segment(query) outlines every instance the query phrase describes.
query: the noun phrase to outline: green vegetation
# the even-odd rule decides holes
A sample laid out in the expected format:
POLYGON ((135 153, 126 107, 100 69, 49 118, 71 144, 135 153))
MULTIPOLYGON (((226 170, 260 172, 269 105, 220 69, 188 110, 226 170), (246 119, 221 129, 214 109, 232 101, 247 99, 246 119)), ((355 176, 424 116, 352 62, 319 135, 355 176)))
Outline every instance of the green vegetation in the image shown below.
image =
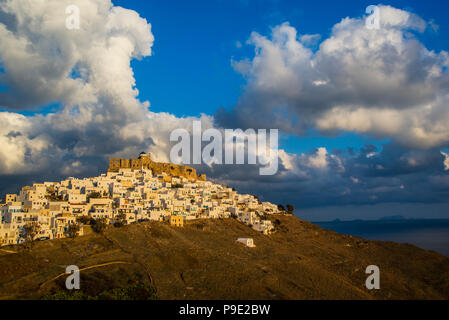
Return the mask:
POLYGON ((280 204, 278 206, 278 210, 284 213, 285 214, 289 214, 293 215, 294 213, 294 206, 290 204, 287 204, 285 209, 284 205, 280 204))
POLYGON ((56 191, 54 189, 50 189, 47 191, 48 193, 47 197, 46 195, 47 200, 52 201, 59 202, 64 200, 62 196, 58 195, 56 191))
POLYGON ((26 224, 25 224, 22 229, 20 236, 21 238, 25 239, 26 245, 29 249, 31 249, 33 245, 33 243, 36 237, 39 233, 41 229, 41 227, 39 223, 35 222, 31 222, 26 224))
POLYGON ((156 290, 153 286, 146 284, 140 283, 135 285, 134 285, 123 288, 115 288, 108 290, 106 290, 95 296, 91 296, 81 291, 77 290, 70 291, 66 290, 62 290, 57 292, 53 294, 48 294, 42 297, 42 300, 157 300, 156 290))
POLYGON ((102 194, 98 192, 93 192, 89 194, 87 198, 88 199, 102 198, 102 194))
POLYGON ((71 223, 73 224, 70 224, 67 230, 68 236, 73 239, 77 237, 79 232, 81 228, 79 224, 75 223, 71 223))
POLYGON ((81 223, 85 225, 87 225, 91 224, 91 223, 93 219, 89 216, 82 216, 77 218, 77 222, 81 223))
POLYGON ((93 230, 98 233, 102 233, 106 230, 107 226, 107 222, 106 218, 99 218, 95 220, 92 226, 93 230))
POLYGON ((121 213, 117 215, 115 219, 114 227, 122 227, 126 225, 127 224, 126 215, 123 213, 121 213))

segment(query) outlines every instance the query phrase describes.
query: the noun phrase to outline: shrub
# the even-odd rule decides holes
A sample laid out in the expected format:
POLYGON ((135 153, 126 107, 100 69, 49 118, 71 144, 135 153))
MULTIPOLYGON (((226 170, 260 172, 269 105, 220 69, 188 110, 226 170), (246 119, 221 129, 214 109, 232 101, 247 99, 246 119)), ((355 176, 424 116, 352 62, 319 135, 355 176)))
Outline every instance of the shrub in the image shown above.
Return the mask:
POLYGON ((139 284, 125 288, 115 288, 111 290, 105 291, 99 294, 97 297, 98 300, 156 300, 156 290, 152 286, 140 283, 139 284))
POLYGON ((107 227, 107 225, 106 218, 101 218, 94 220, 95 221, 92 227, 95 232, 99 233, 103 233, 107 227))
POLYGON ((114 226, 117 227, 122 227, 127 224, 126 215, 123 213, 119 213, 115 218, 114 226))
POLYGON ((25 239, 26 244, 29 245, 30 250, 36 237, 39 233, 41 231, 41 227, 39 223, 35 222, 31 222, 26 224, 25 224, 22 229, 20 235, 21 238, 25 239))
POLYGON ((92 220, 92 218, 88 216, 82 216, 77 218, 77 222, 79 222, 86 225, 89 224, 91 224, 92 220))
POLYGON ((68 236, 73 239, 77 237, 79 232, 81 228, 79 224, 73 223, 71 224, 70 224, 67 230, 68 236))
POLYGON ((102 198, 102 195, 98 192, 93 192, 89 194, 87 198, 89 199, 92 198, 102 198))
POLYGON ((102 292, 96 296, 90 296, 86 294, 81 291, 74 291, 62 290, 52 294, 45 295, 40 299, 45 300, 157 300, 156 290, 153 286, 146 284, 140 283, 135 285, 134 285, 123 288, 115 288, 110 290, 106 290, 102 292))

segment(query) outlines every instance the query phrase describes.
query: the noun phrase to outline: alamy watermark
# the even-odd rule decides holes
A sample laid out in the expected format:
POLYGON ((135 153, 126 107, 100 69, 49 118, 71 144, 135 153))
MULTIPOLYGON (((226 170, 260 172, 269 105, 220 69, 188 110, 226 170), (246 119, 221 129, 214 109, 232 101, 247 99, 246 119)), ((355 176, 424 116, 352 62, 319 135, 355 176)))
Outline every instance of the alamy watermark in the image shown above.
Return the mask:
POLYGON ((208 129, 202 132, 201 121, 193 121, 192 135, 185 129, 177 129, 170 133, 170 142, 179 142, 173 146, 170 153, 170 162, 177 164, 199 164, 203 163, 208 165, 215 164, 236 164, 240 165, 245 164, 245 146, 247 153, 247 164, 252 165, 260 164, 259 175, 275 175, 278 170, 278 129, 270 129, 268 133, 266 129, 248 129, 244 131, 240 129, 225 129, 223 137, 223 131, 213 128, 208 129), (203 147, 203 142, 209 143, 203 147))
POLYGON ((65 284, 67 289, 70 290, 79 290, 80 288, 80 271, 78 267, 74 265, 71 265, 66 268, 66 274, 68 274, 69 275, 66 280, 65 284))
POLYGON ((374 265, 371 265, 367 267, 365 272, 366 274, 370 274, 366 280, 365 285, 368 290, 372 290, 374 289, 379 290, 380 288, 380 270, 378 266, 374 265))
POLYGON ((371 5, 366 8, 366 13, 370 15, 366 18, 365 23, 366 28, 370 29, 371 30, 375 29, 376 30, 380 29, 380 8, 375 5, 371 5))
POLYGON ((70 30, 79 30, 80 28, 80 10, 78 6, 74 5, 70 5, 68 6, 67 6, 65 11, 66 15, 68 15, 66 18, 66 28, 70 30))

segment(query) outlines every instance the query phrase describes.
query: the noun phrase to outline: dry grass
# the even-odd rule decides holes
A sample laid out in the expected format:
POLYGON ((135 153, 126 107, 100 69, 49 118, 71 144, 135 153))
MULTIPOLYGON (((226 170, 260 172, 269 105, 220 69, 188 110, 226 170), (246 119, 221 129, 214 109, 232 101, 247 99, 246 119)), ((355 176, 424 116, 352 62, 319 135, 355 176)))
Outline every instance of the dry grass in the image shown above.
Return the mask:
POLYGON ((355 237, 340 235, 290 216, 275 216, 281 221, 277 233, 265 236, 232 219, 224 220, 203 220, 188 223, 185 228, 174 228, 164 223, 152 222, 133 225, 118 229, 110 228, 103 235, 91 234, 74 240, 64 239, 38 243, 31 252, 20 252, 16 254, 1 253, 0 258, 0 298, 36 299, 46 294, 61 290, 64 286, 64 277, 49 283, 44 283, 63 272, 66 266, 74 264, 82 268, 114 261, 129 262, 81 272, 81 290, 93 295, 105 290, 129 285, 133 283, 151 283, 156 287, 158 298, 163 299, 449 299, 449 259, 439 254, 408 245, 363 240, 355 237), (381 271, 381 291, 368 291, 365 287, 365 267, 373 264, 379 266, 381 271), (235 241, 240 237, 253 237, 257 248, 247 248, 235 241))

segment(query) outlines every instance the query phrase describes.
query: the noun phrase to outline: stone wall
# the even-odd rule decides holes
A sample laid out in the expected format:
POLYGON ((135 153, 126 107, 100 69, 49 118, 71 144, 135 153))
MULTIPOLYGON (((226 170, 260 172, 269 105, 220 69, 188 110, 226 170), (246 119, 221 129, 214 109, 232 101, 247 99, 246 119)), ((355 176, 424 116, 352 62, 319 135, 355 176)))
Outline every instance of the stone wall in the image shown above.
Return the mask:
POLYGON ((191 180, 199 180, 206 181, 206 175, 198 176, 195 169, 191 168, 191 167, 167 163, 160 163, 152 161, 150 156, 146 154, 141 154, 139 158, 133 159, 129 159, 111 158, 109 161, 109 172, 117 172, 121 169, 126 168, 134 170, 145 169, 151 169, 155 175, 159 174, 164 172, 172 176, 176 176, 183 177, 187 178, 191 180))

